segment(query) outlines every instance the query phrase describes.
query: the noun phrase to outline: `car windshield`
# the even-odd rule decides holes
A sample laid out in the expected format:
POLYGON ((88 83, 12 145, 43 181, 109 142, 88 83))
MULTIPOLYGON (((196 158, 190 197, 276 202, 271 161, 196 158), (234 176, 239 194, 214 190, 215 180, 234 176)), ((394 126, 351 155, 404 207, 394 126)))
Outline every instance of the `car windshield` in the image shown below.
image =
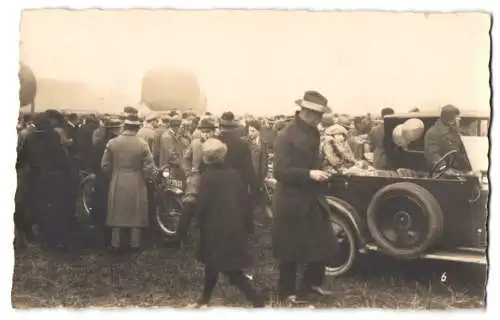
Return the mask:
POLYGON ((488 152, 489 154, 489 141, 488 137, 480 136, 462 136, 461 139, 467 155, 467 157, 471 166, 472 170, 477 171, 486 172, 488 171, 489 163, 488 152))
POLYGON ((465 136, 488 136, 489 126, 489 120, 487 119, 475 119, 465 118, 467 119, 462 119, 460 122, 460 126, 461 134, 465 136))

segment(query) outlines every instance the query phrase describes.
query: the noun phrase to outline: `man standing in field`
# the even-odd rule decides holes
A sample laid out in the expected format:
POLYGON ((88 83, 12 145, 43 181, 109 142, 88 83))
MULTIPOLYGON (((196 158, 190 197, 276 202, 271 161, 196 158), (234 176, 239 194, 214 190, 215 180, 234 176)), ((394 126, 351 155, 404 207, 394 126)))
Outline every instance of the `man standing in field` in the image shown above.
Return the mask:
POLYGON ((296 113, 294 120, 278 134, 274 149, 274 175, 277 181, 275 197, 275 204, 276 214, 274 223, 273 246, 275 258, 279 261, 279 298, 281 302, 294 304, 301 303, 300 299, 307 298, 310 294, 327 295, 332 293, 321 288, 324 277, 326 263, 334 253, 336 246, 327 210, 321 203, 321 182, 329 180, 329 173, 319 170, 321 161, 319 149, 320 145, 320 135, 317 127, 321 120, 324 113, 328 112, 327 99, 317 91, 307 91, 302 99, 295 101, 302 109, 296 113), (296 280, 297 266, 300 262, 307 265, 303 276, 298 297, 296 293, 296 280))

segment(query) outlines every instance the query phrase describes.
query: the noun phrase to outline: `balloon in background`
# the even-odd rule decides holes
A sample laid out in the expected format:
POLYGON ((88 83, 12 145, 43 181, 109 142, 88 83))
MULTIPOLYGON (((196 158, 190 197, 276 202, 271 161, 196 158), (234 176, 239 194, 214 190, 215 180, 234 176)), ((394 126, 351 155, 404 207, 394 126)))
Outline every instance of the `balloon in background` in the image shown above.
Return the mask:
POLYGON ((19 97, 20 103, 20 107, 24 107, 33 103, 36 95, 37 87, 36 79, 33 72, 30 67, 21 62, 19 71, 18 75, 20 83, 19 97))
POLYGON ((403 124, 400 124, 394 128, 392 136, 395 144, 400 147, 405 147, 407 146, 409 142, 403 135, 403 124))
POLYGON ((142 80, 141 101, 152 111, 161 111, 178 110, 182 112, 188 111, 192 111, 197 114, 202 114, 206 109, 207 100, 205 94, 202 90, 195 74, 188 70, 177 69, 173 68, 156 68, 148 71, 144 76, 142 80))
POLYGON ((424 133, 424 123, 419 119, 415 118, 411 118, 404 122, 402 132, 403 136, 407 141, 412 142, 416 141, 421 138, 424 133))

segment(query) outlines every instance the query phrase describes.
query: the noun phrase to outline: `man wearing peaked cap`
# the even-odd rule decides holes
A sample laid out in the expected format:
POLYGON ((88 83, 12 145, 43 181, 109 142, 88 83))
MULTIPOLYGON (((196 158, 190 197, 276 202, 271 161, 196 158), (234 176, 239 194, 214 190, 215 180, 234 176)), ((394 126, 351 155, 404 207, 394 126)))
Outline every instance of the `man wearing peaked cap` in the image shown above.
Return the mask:
POLYGON ((429 167, 431 170, 445 154, 453 150, 457 150, 460 151, 456 154, 452 169, 461 170, 467 170, 467 162, 465 152, 461 141, 459 128, 460 114, 459 109, 452 105, 447 105, 442 108, 440 117, 431 128, 428 129, 424 137, 424 155, 427 161, 429 167))
POLYGON ((330 178, 329 174, 319 169, 321 161, 319 150, 320 146, 320 135, 317 128, 322 118, 323 114, 330 111, 326 97, 316 91, 306 91, 303 98, 294 102, 302 108, 296 114, 294 120, 279 134, 275 143, 273 168, 275 177, 277 181, 276 192, 274 197, 276 214, 273 233, 273 246, 274 256, 278 260, 280 277, 278 283, 279 299, 285 303, 299 304, 300 298, 306 298, 311 293, 330 296, 330 292, 321 288, 324 277, 326 263, 331 258, 332 252, 336 252, 337 243, 331 239, 335 239, 328 215, 328 205, 324 203, 321 196, 322 184, 330 178), (298 294, 296 292, 297 265, 303 263, 307 264, 298 294))
POLYGON ((214 136, 216 127, 214 119, 206 118, 201 120, 198 126, 198 130, 200 131, 200 138, 193 138, 184 155, 182 161, 182 168, 184 171, 187 178, 187 185, 183 202, 183 212, 178 230, 179 236, 179 241, 184 241, 194 213, 198 191, 200 176, 204 166, 203 164, 202 145, 204 142, 214 136))
POLYGON ((161 167, 168 165, 180 166, 180 161, 187 145, 180 133, 180 129, 182 120, 179 116, 176 116, 171 119, 169 123, 169 127, 162 135, 160 140, 159 149, 159 162, 158 166, 161 167))
POLYGON ((147 142, 152 151, 152 147, 155 134, 155 131, 158 125, 158 118, 155 114, 151 114, 146 117, 146 124, 138 131, 137 136, 147 142))

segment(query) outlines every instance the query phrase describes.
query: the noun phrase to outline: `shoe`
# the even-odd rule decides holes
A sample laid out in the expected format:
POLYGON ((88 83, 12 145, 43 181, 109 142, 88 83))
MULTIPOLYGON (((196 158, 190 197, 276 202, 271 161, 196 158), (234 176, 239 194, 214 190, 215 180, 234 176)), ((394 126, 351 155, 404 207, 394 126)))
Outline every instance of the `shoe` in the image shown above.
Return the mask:
POLYGON ((208 308, 208 304, 198 303, 198 302, 196 303, 192 303, 187 305, 186 308, 199 309, 203 309, 208 308))
POLYGON ((303 305, 308 303, 306 300, 298 298, 298 296, 296 295, 291 295, 282 300, 281 303, 288 305, 303 305))
POLYGON ((318 286, 314 286, 308 291, 311 293, 322 296, 331 296, 333 294, 332 291, 327 290, 322 288, 318 286))

